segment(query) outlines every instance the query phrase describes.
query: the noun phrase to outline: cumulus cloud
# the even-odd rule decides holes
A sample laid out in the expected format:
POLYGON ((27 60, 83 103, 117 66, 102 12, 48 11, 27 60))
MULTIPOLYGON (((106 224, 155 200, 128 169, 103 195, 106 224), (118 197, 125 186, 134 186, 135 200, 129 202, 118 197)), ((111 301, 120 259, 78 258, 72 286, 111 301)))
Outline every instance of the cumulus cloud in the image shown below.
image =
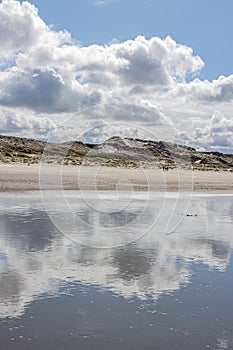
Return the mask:
POLYGON ((127 64, 122 71, 125 81, 130 84, 141 84, 164 85, 168 85, 177 80, 184 80, 189 73, 195 74, 205 65, 199 56, 194 56, 192 49, 184 45, 177 44, 170 36, 167 37, 163 40, 157 37, 152 38, 149 40, 142 36, 138 36, 135 40, 130 40, 123 43, 116 43, 112 45, 112 49, 116 56, 122 58, 127 61, 127 64))
POLYGON ((51 132, 56 129, 55 124, 48 118, 44 116, 40 117, 37 116, 32 113, 30 115, 27 113, 23 113, 23 111, 8 109, 2 109, 0 112, 0 130, 4 133, 16 134, 20 132, 22 136, 30 136, 30 135, 34 136, 39 135, 46 138, 49 132, 51 132))
POLYGON ((3 0, 0 5, 0 55, 6 58, 8 58, 20 51, 29 50, 34 47, 43 43, 53 43, 57 45, 65 41, 70 41, 70 36, 67 31, 54 33, 38 15, 38 9, 33 5, 27 1, 20 2, 13 0, 3 0))
POLYGON ((34 6, 27 2, 20 3, 13 0, 9 1, 3 0, 0 5, 0 49, 1 55, 6 56, 11 55, 18 51, 27 49, 37 44, 39 37, 42 32, 46 31, 46 26, 44 22, 39 18, 37 9, 34 6))
POLYGON ((212 146, 217 145, 221 148, 224 149, 232 150, 233 148, 233 121, 232 119, 228 119, 219 112, 215 111, 211 119, 209 127, 210 128, 205 131, 210 134, 212 146))
POLYGON ((77 82, 75 81, 71 83, 64 81, 63 76, 53 69, 35 69, 19 70, 14 68, 2 75, 2 79, 0 81, 0 103, 7 106, 26 107, 36 111, 49 113, 64 112, 70 112, 89 105, 95 104, 100 102, 101 97, 100 93, 94 90, 89 92, 87 88, 83 87, 77 82))
POLYGON ((204 123, 202 127, 196 127, 191 131, 186 131, 178 132, 176 136, 176 140, 181 143, 189 145, 195 144, 199 149, 212 150, 218 150, 224 152, 232 152, 233 146, 233 120, 224 116, 218 111, 214 111, 213 115, 204 123))
POLYGON ((184 96, 188 99, 190 99, 207 103, 211 103, 226 102, 233 101, 233 75, 226 77, 221 75, 219 78, 212 81, 211 82, 207 80, 201 81, 200 79, 196 79, 192 82, 178 85, 176 89, 177 96, 184 96))
MULTIPOLYGON (((32 115, 36 118, 44 117, 56 124, 60 128, 62 118, 79 118, 77 125, 81 127, 88 121, 129 122, 142 127, 151 128, 153 124, 157 131, 161 118, 168 121, 184 141, 197 142, 198 137, 191 136, 187 126, 195 119, 197 110, 202 111, 200 119, 205 120, 216 110, 220 110, 222 121, 226 114, 229 121, 232 115, 231 104, 233 100, 233 75, 228 77, 220 77, 212 81, 198 79, 197 77, 204 64, 201 58, 193 53, 192 48, 178 43, 169 36, 163 39, 158 37, 146 38, 140 35, 134 39, 121 42, 113 41, 107 45, 98 45, 82 46, 65 31, 57 31, 43 21, 40 17, 37 8, 27 1, 3 0, 0 5, 0 108, 7 108, 19 113, 23 111, 23 115, 30 120, 32 115), (103 105, 95 109, 89 107, 103 105)), ((212 145, 221 147, 223 141, 218 134, 218 138, 211 129, 212 136, 206 136, 206 145, 208 140, 212 140, 212 145)), ((223 133, 230 132, 225 130, 221 123, 223 133)))
POLYGON ((198 56, 194 56, 191 49, 184 45, 179 45, 175 41, 168 37, 163 40, 157 37, 149 39, 140 36, 133 40, 129 40, 122 43, 114 42, 106 46, 96 45, 92 45, 88 47, 81 47, 73 44, 60 46, 50 46, 35 48, 29 53, 20 53, 17 58, 17 64, 21 67, 34 67, 36 65, 42 67, 51 67, 55 68, 63 74, 69 74, 74 78, 78 78, 83 84, 88 83, 92 85, 97 84, 111 86, 133 85, 152 86, 159 89, 158 85, 166 86, 171 85, 177 80, 184 80, 187 75, 196 73, 203 67, 204 63, 198 56))

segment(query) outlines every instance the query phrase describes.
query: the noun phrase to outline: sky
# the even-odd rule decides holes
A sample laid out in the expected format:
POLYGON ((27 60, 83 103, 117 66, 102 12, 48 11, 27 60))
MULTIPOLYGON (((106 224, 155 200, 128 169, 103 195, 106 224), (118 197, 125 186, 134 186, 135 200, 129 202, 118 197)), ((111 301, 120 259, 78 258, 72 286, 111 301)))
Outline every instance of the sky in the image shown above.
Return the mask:
POLYGON ((233 153, 233 74, 232 70, 233 54, 232 38, 233 30, 233 2, 229 0, 152 0, 68 0, 39 0, 25 1, 3 0, 0 4, 0 133, 2 134, 60 141, 75 139, 82 139, 89 142, 99 142, 116 134, 125 137, 160 139, 184 144, 204 150, 215 150, 233 153))

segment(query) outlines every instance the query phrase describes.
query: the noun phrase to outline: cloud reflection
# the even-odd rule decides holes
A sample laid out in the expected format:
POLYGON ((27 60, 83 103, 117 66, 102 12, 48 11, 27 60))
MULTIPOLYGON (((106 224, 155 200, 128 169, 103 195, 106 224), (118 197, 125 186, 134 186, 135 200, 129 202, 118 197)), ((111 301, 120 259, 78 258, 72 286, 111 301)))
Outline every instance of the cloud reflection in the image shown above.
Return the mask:
MULTIPOLYGON (((144 299, 149 296, 157 300, 162 293, 171 293, 179 290, 181 286, 189 283, 192 272, 192 262, 200 262, 224 272, 229 262, 230 254, 233 245, 232 226, 232 197, 198 196, 194 197, 183 221, 175 231, 169 234, 154 227, 145 235, 136 241, 124 246, 107 249, 97 249, 77 244, 56 230, 45 211, 37 196, 28 194, 24 196, 2 195, 2 203, 0 207, 0 317, 19 317, 24 313, 28 305, 35 299, 49 295, 59 295, 59 290, 62 284, 77 281, 82 284, 89 285, 97 285, 101 288, 110 290, 114 293, 129 298, 133 296, 144 299)), ((122 222, 131 225, 123 226, 121 233, 126 235, 138 230, 139 221, 133 220, 135 214, 128 209, 120 211, 115 215, 111 213, 92 212, 80 201, 76 201, 76 210, 86 221, 95 223, 95 229, 90 232, 84 232, 80 226, 80 234, 101 235, 101 229, 107 225, 113 235, 118 232, 113 227, 121 227, 122 222)), ((157 211, 160 201, 156 199, 149 202, 149 208, 141 219, 141 225, 145 224, 157 211)), ((135 199, 135 208, 139 208, 144 205, 143 201, 135 199)), ((172 208, 175 199, 171 197, 166 204, 172 208)), ((173 215, 178 217, 183 214, 177 208, 173 215)), ((162 220, 166 220, 166 211, 162 220)), ((77 220, 77 226, 82 221, 77 220)))

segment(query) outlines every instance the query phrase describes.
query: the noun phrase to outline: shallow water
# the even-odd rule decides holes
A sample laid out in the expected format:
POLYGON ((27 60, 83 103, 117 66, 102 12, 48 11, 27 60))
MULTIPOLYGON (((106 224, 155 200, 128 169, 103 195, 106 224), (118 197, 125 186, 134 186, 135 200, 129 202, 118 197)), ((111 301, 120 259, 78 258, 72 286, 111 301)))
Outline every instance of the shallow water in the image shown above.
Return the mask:
POLYGON ((41 200, 40 194, 2 194, 0 205, 0 349, 96 349, 152 349, 165 350, 233 349, 233 236, 232 232, 233 214, 233 196, 196 195, 191 198, 183 196, 155 194, 149 198, 143 194, 123 195, 104 193, 99 197, 90 193, 81 195, 74 192, 67 192, 62 197, 60 193, 46 193, 41 200))

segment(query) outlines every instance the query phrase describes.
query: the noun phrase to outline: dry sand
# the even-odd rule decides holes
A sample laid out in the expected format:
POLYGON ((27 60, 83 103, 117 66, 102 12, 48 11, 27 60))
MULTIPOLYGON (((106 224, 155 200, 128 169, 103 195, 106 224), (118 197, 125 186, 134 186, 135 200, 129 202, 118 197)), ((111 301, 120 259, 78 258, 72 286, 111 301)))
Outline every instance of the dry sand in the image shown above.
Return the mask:
POLYGON ((13 164, 0 164, 0 192, 10 191, 45 190, 57 190, 61 189, 70 190, 76 190, 80 189, 87 190, 122 190, 145 191, 149 190, 156 191, 189 191, 219 193, 233 193, 233 172, 227 172, 197 171, 176 169, 165 172, 159 169, 133 169, 106 167, 70 166, 49 165, 45 164, 41 165, 13 164))

